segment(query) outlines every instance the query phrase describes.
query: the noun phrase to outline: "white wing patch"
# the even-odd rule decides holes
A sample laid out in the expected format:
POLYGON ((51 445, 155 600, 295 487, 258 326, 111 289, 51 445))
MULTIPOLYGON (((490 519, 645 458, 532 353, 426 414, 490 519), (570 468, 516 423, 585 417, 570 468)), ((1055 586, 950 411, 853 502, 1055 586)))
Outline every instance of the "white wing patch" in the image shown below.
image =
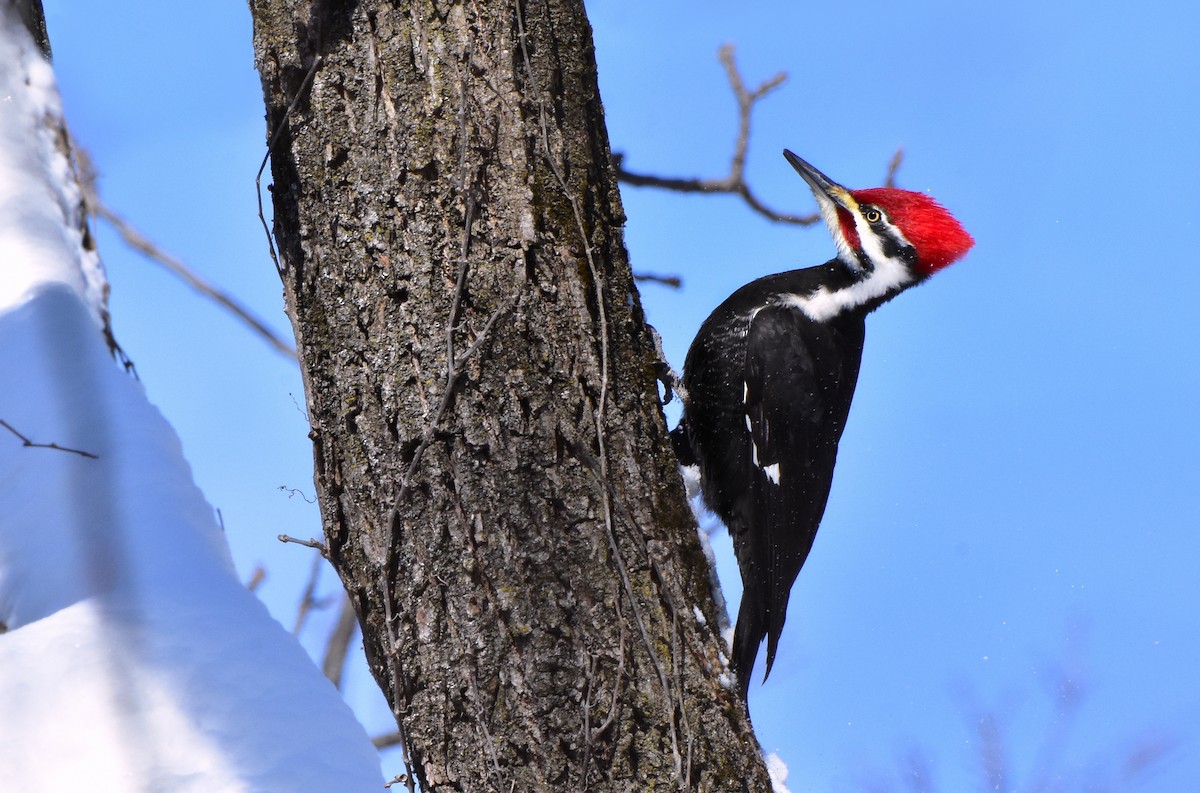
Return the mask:
MULTIPOLYGON (((779 472, 779 463, 763 466, 760 461, 758 449, 753 437, 753 427, 750 414, 748 412, 744 414, 747 431, 751 436, 752 461, 754 465, 761 468, 767 477, 773 484, 778 485, 780 477, 779 472)), ((748 394, 748 384, 744 384, 744 399, 748 394)))

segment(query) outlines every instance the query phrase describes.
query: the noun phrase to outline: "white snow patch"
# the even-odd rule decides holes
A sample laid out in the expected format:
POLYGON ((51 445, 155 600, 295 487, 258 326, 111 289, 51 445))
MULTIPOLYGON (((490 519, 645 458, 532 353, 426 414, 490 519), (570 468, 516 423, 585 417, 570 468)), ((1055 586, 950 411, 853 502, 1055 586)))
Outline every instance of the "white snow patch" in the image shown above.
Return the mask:
POLYGON ((686 493, 689 501, 699 498, 701 493, 701 483, 700 470, 697 465, 678 466, 685 485, 686 493))
POLYGON ((695 619, 698 624, 702 626, 707 624, 706 620, 701 610, 697 606, 693 606, 693 612, 695 619))
POLYGON ((775 463, 767 466, 762 469, 769 480, 775 485, 779 485, 780 480, 779 463, 775 463))
MULTIPOLYGON (((697 486, 697 494, 688 500, 697 522, 697 532, 701 547, 708 565, 710 590, 713 598, 716 611, 717 623, 716 627, 723 635, 727 631, 731 631, 727 602, 723 593, 717 571, 716 555, 705 526, 706 522, 705 518, 710 515, 704 507, 703 500, 698 491, 699 473, 697 467, 689 467, 695 471, 697 486)), ((685 484, 688 479, 685 472, 685 484)))
POLYGON ((73 200, 63 164, 55 162, 38 130, 42 114, 57 103, 49 68, 10 19, 11 4, 0 4, 0 373, 0 417, 34 441, 85 451, 96 459, 62 450, 24 447, 18 439, 0 430, 0 622, 8 629, 0 638, 0 785, 4 791, 93 791, 199 793, 372 793, 383 789, 378 757, 360 724, 297 643, 238 580, 213 511, 193 482, 176 435, 136 383, 113 364, 97 326, 97 307, 84 254, 65 207, 73 200))
POLYGON ((782 759, 775 753, 765 754, 765 761, 772 785, 772 793, 791 793, 785 785, 788 775, 788 768, 782 759))
POLYGON ((10 628, 0 639, 0 778, 6 791, 69 791, 85 780, 90 791, 307 792, 380 790, 378 757, 360 724, 300 647, 237 578, 214 513, 192 481, 175 435, 135 383, 114 366, 78 295, 60 287, 42 291, 14 310, 0 313, 0 416, 39 442, 52 442, 98 455, 94 460, 56 450, 24 448, 16 438, 0 436, 0 619, 10 628))

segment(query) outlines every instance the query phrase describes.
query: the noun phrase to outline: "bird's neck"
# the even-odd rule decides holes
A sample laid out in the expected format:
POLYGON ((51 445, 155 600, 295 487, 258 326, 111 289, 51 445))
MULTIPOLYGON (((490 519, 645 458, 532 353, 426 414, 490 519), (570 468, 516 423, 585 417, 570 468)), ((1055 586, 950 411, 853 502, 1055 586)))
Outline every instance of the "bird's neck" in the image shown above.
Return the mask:
POLYGON ((840 260, 835 259, 822 266, 822 278, 802 284, 796 283, 797 289, 789 289, 785 283, 775 297, 779 304, 796 307, 816 322, 826 322, 845 314, 866 314, 915 284, 920 280, 906 263, 898 257, 884 259, 868 272, 860 274, 851 272, 840 260))

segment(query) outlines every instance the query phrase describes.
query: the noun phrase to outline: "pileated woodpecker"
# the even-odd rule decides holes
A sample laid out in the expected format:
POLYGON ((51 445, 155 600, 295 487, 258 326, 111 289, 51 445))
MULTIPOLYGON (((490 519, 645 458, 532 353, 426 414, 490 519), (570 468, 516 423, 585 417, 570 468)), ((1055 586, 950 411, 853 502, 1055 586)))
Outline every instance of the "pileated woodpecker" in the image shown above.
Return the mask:
POLYGON ((686 394, 683 419, 671 435, 682 465, 698 465, 704 502, 730 530, 744 586, 733 642, 732 663, 744 698, 762 638, 767 638, 766 675, 773 664, 792 586, 810 550, 828 499, 839 444, 855 389, 863 346, 867 313, 962 257, 975 242, 952 215, 925 194, 891 188, 847 190, 787 149, 783 155, 810 186, 837 248, 837 257, 821 265, 765 276, 738 289, 707 318, 687 353, 683 378, 686 394))

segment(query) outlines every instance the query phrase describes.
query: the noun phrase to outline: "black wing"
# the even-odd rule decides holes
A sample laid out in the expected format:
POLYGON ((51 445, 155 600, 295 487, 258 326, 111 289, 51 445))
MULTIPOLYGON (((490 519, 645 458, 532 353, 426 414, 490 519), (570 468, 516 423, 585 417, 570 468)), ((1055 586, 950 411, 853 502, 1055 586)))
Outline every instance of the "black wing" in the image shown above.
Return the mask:
POLYGON ((840 438, 856 382, 862 346, 862 321, 841 328, 815 322, 794 308, 768 307, 758 312, 751 321, 746 342, 743 388, 746 426, 750 437, 751 498, 741 500, 740 509, 750 512, 737 517, 742 531, 734 533, 734 545, 745 586, 734 639, 733 666, 745 691, 762 638, 768 638, 766 674, 770 672, 785 619, 790 590, 812 546, 827 501, 840 438))

